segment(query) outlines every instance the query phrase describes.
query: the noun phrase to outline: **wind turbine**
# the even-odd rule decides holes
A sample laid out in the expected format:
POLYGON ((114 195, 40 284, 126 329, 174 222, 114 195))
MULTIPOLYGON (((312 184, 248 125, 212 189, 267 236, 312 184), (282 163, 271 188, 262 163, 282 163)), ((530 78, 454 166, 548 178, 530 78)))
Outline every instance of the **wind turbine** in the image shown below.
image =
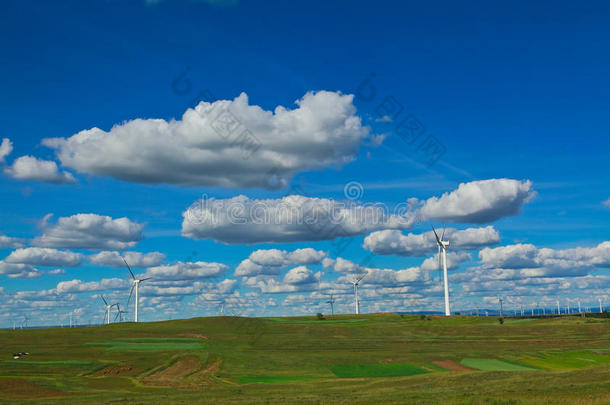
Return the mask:
POLYGON ((135 302, 134 321, 138 323, 138 315, 139 293, 139 284, 144 281, 150 279, 150 277, 142 279, 136 279, 129 265, 123 257, 123 260, 125 263, 127 267, 132 278, 133 284, 130 293, 127 305, 129 305, 130 300, 135 287, 135 302))
POLYGON ((442 251, 443 274, 444 286, 445 315, 446 316, 450 316, 451 312, 450 313, 449 290, 448 284, 447 265, 446 248, 450 245, 449 241, 443 241, 444 233, 444 229, 441 238, 439 238, 433 226, 432 228, 437 242, 438 247, 439 263, 439 269, 441 265, 441 249, 442 251))
POLYGON ((105 299, 103 295, 101 295, 101 299, 102 299, 105 305, 105 313, 104 320, 106 321, 106 325, 110 323, 110 312, 111 308, 117 305, 118 305, 118 303, 112 304, 108 304, 107 300, 105 299))
POLYGON ((599 306, 600 313, 604 312, 602 310, 602 299, 600 298, 598 298, 599 306))
POLYGON ((365 273, 365 274, 358 278, 353 280, 352 283, 354 285, 355 303, 355 312, 357 316, 359 313, 359 309, 358 290, 358 286, 360 282, 368 273, 365 273))
POLYGON ((561 313, 560 308, 560 304, 559 300, 556 300, 557 308, 557 314, 560 315, 561 313))
POLYGON ((581 302, 580 298, 577 299, 578 307, 578 313, 581 313, 581 302))
POLYGON ((499 302, 500 306, 500 317, 503 317, 503 299, 500 297, 498 297, 499 302))
POLYGON ((121 310, 120 305, 119 303, 116 304, 117 308, 117 313, 115 316, 114 320, 116 323, 116 319, 119 318, 119 322, 122 322, 123 320, 123 314, 127 313, 126 312, 126 311, 121 310))
POLYGON ((333 294, 331 294, 330 299, 325 303, 329 303, 331 306, 331 315, 334 315, 334 305, 335 301, 333 297, 333 294))

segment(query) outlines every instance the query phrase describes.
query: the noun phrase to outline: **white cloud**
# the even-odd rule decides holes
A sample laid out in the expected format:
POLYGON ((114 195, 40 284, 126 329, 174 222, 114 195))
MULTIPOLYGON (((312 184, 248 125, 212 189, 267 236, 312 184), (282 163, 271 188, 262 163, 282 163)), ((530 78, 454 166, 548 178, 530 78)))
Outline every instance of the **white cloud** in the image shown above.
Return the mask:
POLYGON ((300 264, 317 264, 326 257, 326 253, 322 251, 317 251, 311 248, 299 249, 292 252, 288 252, 284 250, 273 249, 263 250, 257 250, 251 253, 249 257, 241 262, 235 270, 235 276, 275 275, 280 274, 280 272, 288 266, 300 264))
POLYGON ((432 197, 425 201, 419 212, 421 219, 463 223, 484 223, 491 222, 506 216, 513 216, 519 214, 523 205, 531 200, 535 195, 531 181, 521 181, 509 179, 490 179, 460 184, 456 190, 443 194, 440 198, 432 197))
POLYGON ((128 251, 130 252, 125 252, 121 255, 118 251, 103 251, 96 254, 88 256, 88 259, 91 263, 103 266, 108 266, 118 268, 125 267, 124 258, 131 267, 151 267, 160 265, 166 258, 165 254, 158 252, 143 253, 128 251))
MULTIPOLYGON (((419 256, 426 255, 437 250, 437 243, 433 231, 429 231, 421 234, 416 234, 410 233, 406 235, 399 231, 395 230, 384 230, 371 233, 364 240, 363 247, 368 250, 374 253, 384 255, 419 256)), ((448 228, 444 230, 444 240, 450 240, 450 249, 455 250, 470 250, 499 243, 499 233, 491 226, 478 228, 468 228, 464 230, 457 230, 453 228, 448 228)), ((438 230, 440 238, 442 235, 443 230, 438 230)))
POLYGON ((608 199, 602 202, 602 205, 606 208, 610 208, 610 196, 608 199))
POLYGON ((53 161, 42 160, 32 156, 22 156, 15 160, 12 165, 7 167, 4 169, 5 173, 18 180, 31 180, 54 183, 74 183, 77 181, 70 172, 60 172, 58 169, 57 164, 53 161))
POLYGON ((94 128, 82 131, 69 138, 52 138, 43 140, 43 144, 56 150, 57 155, 62 164, 83 173, 114 177, 122 180, 154 184, 163 183, 194 186, 247 187, 274 188, 285 186, 294 174, 301 171, 341 165, 352 161, 357 154, 362 141, 369 136, 369 128, 362 126, 353 103, 353 96, 328 91, 308 92, 302 99, 296 101, 298 108, 291 110, 279 106, 273 111, 266 111, 255 105, 249 105, 245 92, 233 100, 220 100, 213 103, 202 102, 193 109, 187 109, 181 120, 137 119, 116 125, 109 131, 94 128))
POLYGON ((40 277, 43 274, 37 270, 34 266, 27 264, 22 264, 8 263, 4 261, 0 261, 0 274, 5 275, 10 278, 21 278, 25 279, 36 278, 40 277))
POLYGON ((0 248, 19 248, 24 246, 24 239, 18 238, 10 237, 0 234, 0 248))
POLYGON ((6 156, 7 156, 12 152, 13 148, 12 142, 7 138, 3 138, 1 143, 0 146, 0 163, 4 162, 6 156))
POLYGON ((479 253, 481 268, 490 269, 519 270, 519 275, 523 277, 547 277, 580 276, 595 268, 610 268, 610 242, 606 241, 593 248, 584 248, 580 247, 560 250, 545 248, 538 248, 531 244, 519 244, 503 246, 492 249, 488 248, 482 249, 479 253))
POLYGON ((313 272, 305 266, 299 266, 288 271, 284 277, 283 281, 288 284, 294 285, 309 284, 318 282, 313 272))
POLYGON ((384 207, 375 204, 369 205, 361 205, 320 198, 311 198, 298 195, 292 195, 278 199, 257 200, 241 195, 228 199, 208 199, 196 202, 183 213, 182 235, 194 239, 212 239, 226 243, 252 243, 332 240, 339 237, 353 236, 379 229, 409 229, 413 222, 412 218, 387 213, 384 207))
MULTIPOLYGON (((471 260, 472 258, 470 254, 465 252, 447 252, 447 267, 449 270, 457 268, 459 264, 465 261, 471 260)), ((422 263, 421 268, 422 270, 431 271, 439 270, 439 262, 438 253, 433 256, 428 258, 422 263)))
POLYGON ((84 282, 80 280, 76 279, 68 281, 62 281, 57 284, 56 291, 59 294, 85 292, 102 291, 110 289, 128 289, 132 284, 126 279, 112 278, 110 279, 103 279, 99 281, 84 282))
POLYGON ((60 217, 55 225, 49 225, 47 222, 51 215, 46 216, 42 223, 43 235, 36 238, 32 241, 32 245, 45 247, 66 248, 111 249, 125 249, 135 246, 138 241, 142 239, 143 224, 135 223, 124 217, 115 219, 108 216, 103 216, 95 214, 78 214, 68 217, 60 217))
POLYGON ((67 272, 63 269, 55 269, 47 272, 48 274, 55 275, 63 275, 67 272))
POLYGON ((197 262, 177 262, 171 265, 151 267, 147 269, 145 277, 151 277, 152 278, 151 282, 166 280, 181 280, 204 279, 220 276, 228 270, 228 266, 220 263, 212 262, 211 263, 199 261, 197 262))
POLYGON ((27 264, 37 266, 60 266, 75 267, 81 265, 83 254, 68 251, 64 251, 50 248, 40 248, 32 247, 30 248, 23 248, 15 250, 7 257, 4 260, 9 263, 16 263, 27 264))

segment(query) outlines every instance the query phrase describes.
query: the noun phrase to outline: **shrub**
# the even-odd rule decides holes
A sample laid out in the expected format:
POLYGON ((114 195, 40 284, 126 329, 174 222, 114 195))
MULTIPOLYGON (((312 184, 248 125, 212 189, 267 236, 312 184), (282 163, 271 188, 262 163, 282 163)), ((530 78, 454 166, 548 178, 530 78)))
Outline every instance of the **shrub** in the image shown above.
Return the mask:
POLYGON ((501 318, 498 318, 499 323, 502 324, 504 323, 504 318, 500 317, 501 318))
POLYGON ((318 320, 325 320, 325 318, 322 313, 317 313, 316 316, 318 320))

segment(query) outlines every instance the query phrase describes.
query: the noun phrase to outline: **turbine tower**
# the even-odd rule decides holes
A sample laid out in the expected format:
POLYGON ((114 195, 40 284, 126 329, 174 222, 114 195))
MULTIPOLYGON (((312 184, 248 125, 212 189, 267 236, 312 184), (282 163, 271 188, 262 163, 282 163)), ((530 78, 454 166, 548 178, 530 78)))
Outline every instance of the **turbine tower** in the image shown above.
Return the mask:
POLYGON ((599 306, 600 313, 604 312, 602 310, 602 299, 600 298, 598 298, 599 306))
POLYGON ((500 317, 503 317, 503 299, 500 297, 498 297, 499 302, 500 306, 500 317))
POLYGON ((360 277, 353 280, 352 283, 354 285, 355 303, 355 311, 356 315, 359 315, 359 309, 358 290, 358 286, 360 282, 367 274, 366 273, 360 277))
POLYGON ((439 238, 433 226, 432 228, 437 242, 438 247, 439 263, 439 269, 441 265, 441 250, 442 252, 443 275, 444 285, 444 290, 445 312, 445 316, 450 316, 451 312, 450 313, 449 290, 448 284, 447 265, 446 248, 450 245, 449 241, 443 240, 444 234, 444 230, 441 238, 439 238))
POLYGON ((107 300, 105 299, 103 295, 101 295, 101 297, 105 305, 105 312, 104 319, 107 325, 108 324, 110 323, 110 312, 111 308, 119 304, 115 303, 116 304, 108 304, 107 300))
POLYGON ((333 294, 331 294, 330 299, 325 303, 329 303, 331 307, 331 315, 334 315, 334 305, 335 301, 333 297, 333 294))
POLYGON ((139 293, 139 284, 144 281, 150 279, 150 277, 142 279, 136 279, 129 265, 123 257, 123 260, 126 265, 132 278, 133 284, 130 293, 127 305, 128 306, 135 287, 135 301, 134 320, 137 324, 138 320, 138 315, 139 293))

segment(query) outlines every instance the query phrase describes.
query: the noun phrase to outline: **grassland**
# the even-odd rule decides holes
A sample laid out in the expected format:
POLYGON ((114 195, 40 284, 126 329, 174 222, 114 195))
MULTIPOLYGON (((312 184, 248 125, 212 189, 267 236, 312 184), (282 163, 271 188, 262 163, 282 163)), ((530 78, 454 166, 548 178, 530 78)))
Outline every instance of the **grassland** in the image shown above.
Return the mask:
POLYGON ((358 316, 337 316, 321 321, 314 317, 274 318, 213 317, 140 324, 126 323, 84 328, 0 331, 0 345, 4 353, 0 358, 0 403, 70 403, 87 404, 110 403, 224 403, 274 404, 283 403, 444 403, 486 403, 509 404, 531 403, 610 404, 610 320, 569 317, 528 320, 507 320, 502 326, 493 318, 400 316, 392 313, 358 316), (13 352, 31 352, 17 361, 12 359, 13 352))

